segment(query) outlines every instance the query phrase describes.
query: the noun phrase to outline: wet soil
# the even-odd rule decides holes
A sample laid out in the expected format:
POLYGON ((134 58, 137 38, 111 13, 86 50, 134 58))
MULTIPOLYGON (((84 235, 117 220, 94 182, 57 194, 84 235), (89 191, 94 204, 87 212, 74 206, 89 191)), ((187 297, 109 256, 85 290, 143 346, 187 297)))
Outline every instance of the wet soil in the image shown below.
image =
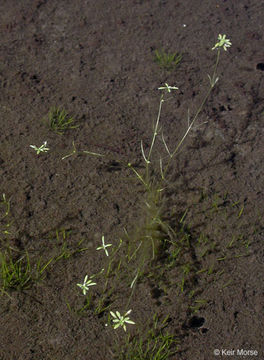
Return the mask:
MULTIPOLYGON (((1 252, 11 254, 14 263, 19 260, 24 264, 28 252, 32 274, 51 260, 37 281, 31 281, 22 289, 5 289, 0 299, 0 360, 58 359, 98 360, 126 358, 125 333, 121 327, 115 330, 110 325, 109 311, 132 311, 130 317, 136 324, 126 326, 131 337, 144 336, 153 326, 153 316, 166 323, 165 331, 172 335, 177 342, 169 359, 206 360, 229 356, 233 359, 263 359, 263 320, 264 300, 263 273, 264 133, 264 105, 263 2, 258 0, 203 1, 147 0, 107 1, 74 0, 2 0, 0 6, 0 140, 1 252), (147 260, 131 294, 130 284, 135 277, 139 259, 128 263, 127 250, 131 239, 136 247, 146 212, 144 188, 127 164, 131 162, 138 173, 144 170, 144 161, 140 148, 141 139, 147 152, 151 141, 153 123, 158 113, 160 94, 157 88, 167 83, 180 89, 164 104, 160 121, 167 145, 171 150, 186 132, 188 108, 192 118, 204 97, 217 52, 211 50, 220 32, 232 41, 232 48, 222 52, 217 73, 219 80, 202 111, 196 125, 169 170, 167 186, 164 192, 162 218, 173 230, 169 239, 157 229, 164 245, 153 262, 147 260), (52 106, 65 108, 75 119, 79 126, 57 135, 48 125, 48 113, 52 106), (155 50, 182 53, 182 62, 168 71, 155 62, 155 50), (96 274, 96 286, 92 286, 85 297, 77 284, 82 282, 86 275, 96 274), (101 243, 102 234, 109 246, 110 257, 96 249, 101 243), (37 155, 30 145, 40 146, 45 140, 50 151, 37 155), (109 260, 116 248, 108 278, 101 268, 109 269, 109 260), (237 350, 254 350, 254 354, 238 355, 237 350), (91 156, 83 151, 96 152, 106 157, 91 156), (10 204, 10 212, 5 216, 7 208, 2 193, 10 204), (73 143, 77 151, 71 156, 61 159, 73 151, 73 143)), ((156 155, 165 150, 158 145, 156 155)), ((147 257, 152 249, 146 248, 147 257)))

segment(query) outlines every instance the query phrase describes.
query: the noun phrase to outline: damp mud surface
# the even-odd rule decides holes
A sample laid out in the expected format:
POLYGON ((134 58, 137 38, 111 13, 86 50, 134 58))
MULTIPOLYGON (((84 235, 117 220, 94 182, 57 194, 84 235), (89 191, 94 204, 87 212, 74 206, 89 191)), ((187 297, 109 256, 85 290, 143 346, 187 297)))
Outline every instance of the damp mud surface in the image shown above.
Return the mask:
MULTIPOLYGON (((263 359, 264 326, 263 248, 264 172, 263 164, 264 134, 264 106, 263 3, 258 0, 246 1, 106 0, 36 0, 2 0, 0 6, 0 212, 1 289, 0 306, 0 360, 94 360, 129 359, 208 360, 229 356, 233 359, 263 359), (170 236, 156 228, 162 244, 154 260, 150 259, 151 247, 145 247, 147 264, 138 263, 141 253, 141 246, 135 256, 128 256, 130 243, 137 249, 146 212, 144 187, 128 163, 141 175, 145 166, 140 144, 148 152, 158 111, 161 92, 157 89, 167 83, 178 88, 163 105, 160 121, 164 138, 169 149, 173 149, 183 136, 188 125, 188 111, 192 120, 208 88, 208 74, 212 74, 217 52, 212 50, 219 34, 224 34, 233 44, 227 51, 221 51, 217 75, 219 79, 201 112, 195 125, 169 168, 167 184, 163 192, 162 220, 170 227, 170 236), (53 106, 63 109, 75 119, 77 127, 59 133, 50 129, 48 114, 53 106), (157 338, 160 344, 164 336, 170 336, 165 357, 155 357, 155 350, 138 356, 139 339, 153 347, 157 338), (169 69, 155 61, 155 50, 181 54, 181 62, 169 69), (110 311, 124 313, 131 309, 129 317, 136 324, 127 324, 126 333, 121 327, 114 329, 110 311), (9 278, 10 288, 4 280, 4 264, 29 276, 24 283, 9 278), (84 295, 80 287, 86 275, 95 283, 84 295), (38 154, 30 145, 41 146, 45 141, 49 151, 38 154), (102 235, 109 253, 108 258, 102 246, 102 235)), ((159 140, 156 150, 156 165, 165 149, 159 140)))

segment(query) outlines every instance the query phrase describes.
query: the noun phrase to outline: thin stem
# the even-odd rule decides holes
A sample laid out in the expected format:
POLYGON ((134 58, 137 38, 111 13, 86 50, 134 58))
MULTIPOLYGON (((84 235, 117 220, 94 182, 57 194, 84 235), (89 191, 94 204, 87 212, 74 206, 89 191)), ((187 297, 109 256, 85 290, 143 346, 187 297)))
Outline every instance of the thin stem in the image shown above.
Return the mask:
MULTIPOLYGON (((214 69, 213 75, 213 79, 215 79, 217 69, 220 57, 220 49, 218 49, 217 52, 217 57, 214 69)), ((210 86, 213 88, 214 86, 215 85, 210 86)))
MULTIPOLYGON (((189 125, 188 123, 188 127, 187 130, 182 138, 178 144, 175 149, 172 153, 166 166, 163 172, 164 178, 172 159, 176 154, 187 136, 198 117, 198 116, 202 110, 208 98, 211 93, 214 86, 210 82, 210 86, 206 94, 197 111, 193 119, 189 125)), ((212 78, 213 79, 215 78, 218 65, 220 56, 220 50, 218 50, 217 53, 217 57, 212 78)))
POLYGON ((155 141, 158 133, 158 129, 161 112, 162 105, 165 100, 163 100, 163 95, 162 93, 160 100, 159 109, 157 118, 155 126, 152 140, 149 152, 147 159, 146 166, 146 181, 148 181, 149 173, 149 169, 150 159, 152 152, 155 141))
POLYGON ((155 141, 158 131, 158 128, 160 117, 162 105, 164 101, 163 99, 163 95, 161 95, 160 103, 159 108, 159 110, 156 123, 155 126, 154 132, 151 145, 150 150, 148 156, 148 160, 150 160, 151 155, 152 151, 155 141))
POLYGON ((149 190, 149 186, 148 182, 144 181, 143 177, 138 173, 132 165, 133 164, 129 163, 128 164, 127 166, 132 169, 132 170, 136 175, 139 179, 144 185, 147 189, 148 190, 149 190))

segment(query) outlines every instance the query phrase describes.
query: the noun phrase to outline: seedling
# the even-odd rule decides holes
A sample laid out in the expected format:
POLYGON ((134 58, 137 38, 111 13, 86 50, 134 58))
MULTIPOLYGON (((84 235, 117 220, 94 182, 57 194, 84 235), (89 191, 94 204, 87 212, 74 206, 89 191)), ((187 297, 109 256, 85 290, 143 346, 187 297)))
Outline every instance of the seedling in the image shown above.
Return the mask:
POLYGON ((29 258, 28 253, 26 254, 26 258, 22 257, 16 261, 12 260, 11 254, 4 253, 0 252, 1 268, 1 286, 3 290, 10 289, 20 289, 18 290, 24 289, 29 286, 29 283, 32 278, 31 273, 31 266, 29 258))
POLYGON ((170 359, 172 355, 176 353, 178 349, 178 340, 172 335, 168 333, 165 329, 168 324, 168 320, 169 316, 164 319, 161 324, 162 325, 158 324, 159 320, 156 314, 153 317, 154 324, 149 324, 151 323, 144 324, 143 328, 137 331, 137 334, 127 334, 125 338, 125 343, 120 350, 120 342, 116 343, 115 350, 115 355, 118 360, 151 360, 165 360, 170 359))
POLYGON ((182 59, 182 55, 177 53, 178 52, 172 53, 166 53, 162 48, 161 51, 157 50, 155 50, 155 57, 154 61, 162 68, 168 71, 178 66, 182 59))
POLYGON ((42 265, 40 264, 40 260, 32 266, 32 262, 30 261, 28 252, 17 260, 14 260, 11 252, 9 248, 9 252, 0 252, 0 262, 1 266, 0 271, 1 277, 0 275, 1 286, 3 290, 10 289, 20 290, 24 289, 29 288, 32 283, 37 281, 41 279, 43 273, 51 262, 54 261, 52 257, 46 264, 42 265))
POLYGON ((68 114, 65 109, 61 109, 60 107, 52 107, 48 114, 49 124, 50 128, 58 134, 62 134, 68 129, 78 128, 78 125, 74 125, 75 121, 75 119, 68 114))
MULTIPOLYGON (((82 239, 77 243, 73 245, 75 246, 70 246, 70 245, 67 240, 68 235, 70 235, 71 231, 72 230, 58 229, 56 231, 56 238, 58 245, 61 245, 60 253, 58 255, 55 259, 54 261, 56 262, 60 260, 61 259, 68 259, 72 256, 78 253, 80 253, 88 250, 88 248, 86 247, 81 247, 82 242, 83 244, 84 239, 82 239)), ((51 238, 52 240, 52 236, 51 234, 51 238)))
POLYGON ((6 205, 6 209, 5 214, 3 218, 7 216, 8 216, 10 209, 10 201, 6 199, 6 196, 4 192, 2 195, 3 200, 0 202, 0 203, 4 205, 5 207, 6 205))
MULTIPOLYGON (((8 216, 10 212, 10 200, 8 200, 7 201, 6 196, 4 192, 2 195, 2 201, 0 201, 0 205, 3 205, 5 208, 4 215, 0 218, 0 222, 1 221, 8 217, 8 216)), ((11 222, 8 222, 8 220, 6 224, 4 224, 4 229, 2 229, 2 225, 0 229, 0 233, 3 233, 5 236, 10 234, 9 229, 11 225, 11 222)))

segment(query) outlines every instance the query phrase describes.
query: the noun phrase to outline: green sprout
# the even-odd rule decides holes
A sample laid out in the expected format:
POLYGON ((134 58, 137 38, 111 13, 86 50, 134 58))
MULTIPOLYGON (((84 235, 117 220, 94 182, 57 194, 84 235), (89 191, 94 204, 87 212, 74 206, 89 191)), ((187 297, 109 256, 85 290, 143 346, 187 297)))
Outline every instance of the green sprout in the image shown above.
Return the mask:
POLYGON ((92 280, 88 280, 87 282, 88 276, 87 274, 84 279, 83 284, 77 284, 77 286, 78 286, 83 290, 83 294, 86 295, 86 293, 89 289, 89 285, 90 286, 96 285, 96 283, 93 283, 92 280))
POLYGON ((22 289, 26 288, 28 284, 32 279, 31 266, 29 258, 28 253, 26 253, 26 261, 22 256, 18 261, 14 261, 10 255, 10 254, 0 252, 1 267, 0 272, 1 270, 1 286, 2 290, 9 289, 22 289))
POLYGON ((103 249, 105 252, 106 256, 109 256, 108 252, 106 248, 112 246, 112 244, 105 244, 104 241, 104 234, 102 237, 102 246, 99 247, 95 250, 99 250, 103 249))
MULTIPOLYGON (((8 200, 7 201, 6 196, 4 192, 2 195, 2 202, 0 199, 0 205, 2 205, 6 207, 4 214, 1 218, 0 220, 2 220, 9 216, 10 208, 10 200, 8 200)), ((2 233, 6 235, 8 235, 11 233, 7 230, 10 228, 11 224, 12 223, 8 222, 4 225, 5 230, 0 228, 0 233, 2 233)))
POLYGON ((223 47, 226 52, 228 50, 226 49, 232 45, 232 43, 230 41, 230 39, 226 39, 226 35, 223 35, 219 34, 218 37, 219 43, 218 41, 212 49, 213 50, 219 47, 223 47))
POLYGON ((131 321, 127 315, 131 313, 132 310, 129 310, 122 316, 117 310, 116 313, 110 311, 110 313, 114 319, 113 320, 114 324, 115 322, 114 329, 116 329, 120 326, 123 327, 124 331, 126 331, 126 327, 125 323, 131 324, 135 324, 135 322, 131 321))
POLYGON ((42 265, 40 260, 34 264, 30 261, 28 251, 17 260, 15 260, 10 248, 9 250, 4 252, 0 251, 0 282, 1 284, 0 289, 2 292, 7 289, 13 289, 20 290, 28 288, 32 285, 33 282, 36 282, 42 279, 42 274, 54 259, 52 257, 46 264, 42 265))
POLYGON ((78 125, 73 125, 75 121, 74 117, 69 116, 65 109, 58 108, 56 107, 52 107, 48 115, 50 128, 56 132, 56 133, 61 134, 68 129, 72 129, 78 127, 78 125))
POLYGON ((155 53, 155 57, 154 61, 159 64, 160 67, 165 69, 166 70, 171 70, 179 64, 182 58, 182 55, 175 52, 176 53, 166 53, 163 49, 160 51, 156 50, 155 53))
POLYGON ((4 192, 2 195, 3 200, 0 202, 6 206, 6 209, 4 217, 5 217, 9 214, 10 208, 10 200, 9 202, 6 198, 6 196, 4 192))
POLYGON ((34 145, 30 145, 30 147, 34 149, 37 153, 37 155, 41 153, 39 152, 46 152, 50 149, 46 147, 47 143, 47 141, 46 141, 39 147, 38 147, 34 145))

